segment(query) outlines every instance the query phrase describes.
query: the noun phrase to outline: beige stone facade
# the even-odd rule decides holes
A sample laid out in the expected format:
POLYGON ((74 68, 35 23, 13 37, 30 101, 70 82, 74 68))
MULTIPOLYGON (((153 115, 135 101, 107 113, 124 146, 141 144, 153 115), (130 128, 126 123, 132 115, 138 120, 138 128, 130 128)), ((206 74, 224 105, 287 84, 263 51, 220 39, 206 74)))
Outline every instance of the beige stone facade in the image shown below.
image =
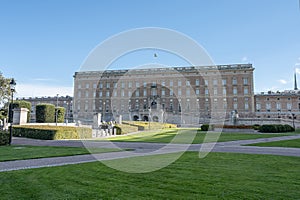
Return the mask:
POLYGON ((263 93, 255 95, 255 103, 256 107, 255 109, 257 118, 275 118, 292 119, 293 115, 295 119, 300 119, 300 91, 298 90, 289 90, 291 91, 277 92, 271 92, 263 93))
POLYGON ((254 69, 251 64, 236 64, 232 65, 220 65, 214 66, 157 68, 147 69, 119 70, 76 72, 74 76, 74 97, 73 106, 74 118, 85 123, 92 123, 94 114, 101 113, 103 121, 116 120, 121 114, 123 120, 128 120, 157 121, 181 124, 199 124, 211 119, 216 119, 223 120, 230 117, 233 110, 238 111, 240 117, 251 117, 255 116, 253 79, 253 73, 254 69))

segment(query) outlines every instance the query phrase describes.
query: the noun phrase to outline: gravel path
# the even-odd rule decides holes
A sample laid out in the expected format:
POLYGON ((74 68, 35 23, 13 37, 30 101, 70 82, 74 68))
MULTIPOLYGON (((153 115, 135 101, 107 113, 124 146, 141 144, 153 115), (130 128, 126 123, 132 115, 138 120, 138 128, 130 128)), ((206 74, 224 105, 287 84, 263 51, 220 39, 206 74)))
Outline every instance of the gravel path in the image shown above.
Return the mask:
MULTIPOLYGON (((23 160, 0 162, 0 172, 32 168, 36 168, 67 165, 74 164, 92 162, 99 160, 109 160, 132 157, 140 156, 155 155, 186 151, 201 151, 205 152, 209 151, 209 144, 193 144, 189 145, 185 144, 173 144, 151 143, 129 142, 107 142, 103 141, 99 142, 91 141, 59 140, 37 140, 25 138, 13 138, 13 144, 16 145, 50 146, 84 147, 89 148, 112 148, 133 149, 133 151, 127 151, 113 152, 89 155, 81 155, 61 157, 35 159, 23 160)), ((300 135, 288 136, 269 138, 265 138, 248 140, 243 140, 217 143, 212 150, 214 152, 230 152, 235 153, 258 154, 292 156, 300 157, 300 148, 263 147, 249 146, 240 146, 244 145, 256 143, 277 141, 295 139, 300 139, 300 135)))

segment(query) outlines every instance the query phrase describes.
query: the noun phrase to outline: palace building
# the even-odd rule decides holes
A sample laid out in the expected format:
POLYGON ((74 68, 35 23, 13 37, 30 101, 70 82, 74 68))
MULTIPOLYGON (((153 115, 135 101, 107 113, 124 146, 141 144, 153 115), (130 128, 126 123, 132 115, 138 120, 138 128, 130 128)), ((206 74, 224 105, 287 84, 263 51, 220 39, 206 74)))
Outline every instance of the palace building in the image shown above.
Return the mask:
POLYGON ((253 79, 253 73, 254 69, 252 64, 233 64, 231 65, 197 66, 183 67, 150 68, 144 69, 118 70, 94 71, 84 71, 76 72, 74 76, 74 86, 73 109, 74 119, 88 124, 93 122, 93 115, 100 113, 103 121, 108 121, 115 120, 120 117, 124 120, 159 121, 180 124, 197 124, 206 122, 212 119, 219 120, 230 119, 232 111, 237 111, 240 117, 248 118, 255 116, 255 107, 253 79))

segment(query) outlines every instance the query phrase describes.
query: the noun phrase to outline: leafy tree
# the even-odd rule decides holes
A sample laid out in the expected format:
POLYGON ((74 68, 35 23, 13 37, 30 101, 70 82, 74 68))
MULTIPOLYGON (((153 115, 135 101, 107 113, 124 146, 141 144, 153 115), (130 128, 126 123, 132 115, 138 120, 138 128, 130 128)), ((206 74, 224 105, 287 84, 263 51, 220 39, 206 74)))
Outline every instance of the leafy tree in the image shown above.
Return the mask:
POLYGON ((1 107, 0 114, 0 119, 7 117, 7 110, 8 106, 7 102, 9 101, 11 93, 10 88, 10 83, 11 79, 7 78, 4 77, 0 71, 0 109, 1 107))

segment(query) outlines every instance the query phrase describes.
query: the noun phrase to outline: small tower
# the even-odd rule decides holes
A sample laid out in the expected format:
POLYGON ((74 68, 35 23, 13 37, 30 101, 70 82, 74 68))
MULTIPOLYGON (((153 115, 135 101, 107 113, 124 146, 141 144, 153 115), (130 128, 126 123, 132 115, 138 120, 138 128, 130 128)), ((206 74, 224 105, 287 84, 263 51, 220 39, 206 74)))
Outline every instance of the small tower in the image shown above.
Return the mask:
POLYGON ((296 71, 294 74, 294 90, 298 90, 297 85, 297 80, 296 71))

